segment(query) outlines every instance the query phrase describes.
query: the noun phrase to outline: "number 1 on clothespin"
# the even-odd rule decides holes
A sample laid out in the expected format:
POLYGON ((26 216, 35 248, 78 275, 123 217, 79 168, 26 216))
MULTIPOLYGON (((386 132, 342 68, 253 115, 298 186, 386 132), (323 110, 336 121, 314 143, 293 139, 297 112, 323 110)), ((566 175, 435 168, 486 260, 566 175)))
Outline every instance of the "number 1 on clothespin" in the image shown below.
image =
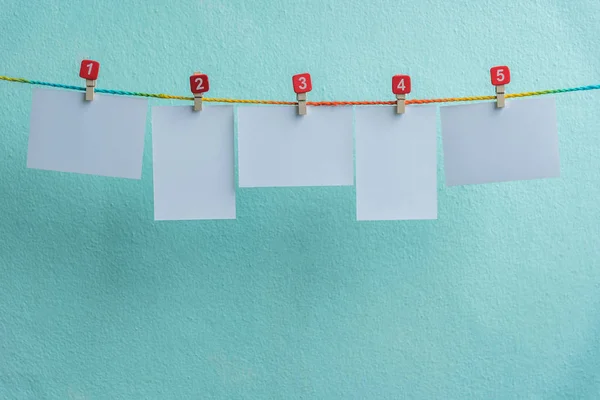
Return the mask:
POLYGON ((298 115, 306 115, 307 111, 306 105, 307 97, 306 93, 310 92, 312 90, 312 86, 311 77, 309 73, 303 73, 292 76, 293 88, 297 95, 298 107, 298 115))
POLYGON ((204 93, 208 92, 209 88, 209 83, 208 76, 199 72, 195 72, 190 78, 190 87, 191 91, 194 95, 194 111, 202 111, 202 101, 204 93))
POLYGON ((497 108, 503 108, 505 105, 505 85, 510 83, 510 69, 506 66, 495 66, 490 69, 491 81, 495 87, 496 95, 496 104, 497 108))
POLYGON ((410 76, 406 75, 396 75, 392 77, 392 91, 396 96, 396 113, 401 114, 405 113, 405 106, 406 94, 409 94, 411 91, 411 80, 410 76))
POLYGON ((100 64, 96 61, 92 60, 83 60, 81 63, 80 72, 79 74, 81 78, 86 79, 86 84, 85 101, 92 101, 94 98, 94 89, 96 85, 96 81, 98 77, 100 64))

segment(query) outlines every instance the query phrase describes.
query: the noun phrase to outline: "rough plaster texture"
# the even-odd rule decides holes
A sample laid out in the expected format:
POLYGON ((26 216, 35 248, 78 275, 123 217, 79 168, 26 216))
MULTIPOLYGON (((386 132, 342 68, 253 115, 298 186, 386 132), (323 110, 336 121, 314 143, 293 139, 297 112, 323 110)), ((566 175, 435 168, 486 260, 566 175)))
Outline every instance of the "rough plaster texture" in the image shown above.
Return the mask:
MULTIPOLYGON (((600 210, 599 206, 600 94, 591 92, 557 96, 562 175, 560 179, 451 188, 443 188, 443 169, 439 171, 439 220, 433 221, 355 223, 353 188, 239 189, 237 221, 153 223, 151 143, 147 134, 142 181, 134 181, 29 170, 25 169, 31 87, 0 81, 0 399, 598 399, 600 395, 600 210)), ((77 62, 86 55, 102 61, 100 87, 187 94, 189 73, 199 69, 211 75, 211 96, 294 99, 290 75, 307 70, 314 76, 310 99, 391 99, 390 76, 399 72, 411 73, 415 98, 491 94, 487 68, 502 63, 512 66, 511 92, 598 83, 600 79, 600 4, 597 0, 475 1, 322 0, 292 1, 157 0, 49 1, 0 0, 0 74, 81 85, 77 62)))

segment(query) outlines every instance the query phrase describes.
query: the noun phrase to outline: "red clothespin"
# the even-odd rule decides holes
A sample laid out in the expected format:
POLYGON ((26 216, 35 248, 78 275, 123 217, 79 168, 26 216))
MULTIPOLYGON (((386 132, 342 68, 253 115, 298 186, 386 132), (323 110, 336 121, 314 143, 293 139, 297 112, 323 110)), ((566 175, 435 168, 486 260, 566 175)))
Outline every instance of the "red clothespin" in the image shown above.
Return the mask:
POLYGON ((496 95, 496 104, 497 108, 503 108, 505 105, 505 85, 510 83, 510 69, 506 66, 495 66, 490 69, 491 81, 495 87, 496 95))
POLYGON ((311 77, 309 73, 303 73, 292 76, 293 88, 297 95, 298 107, 298 115, 307 115, 307 110, 306 103, 307 97, 306 93, 310 92, 312 90, 312 86, 311 77))
POLYGON ((99 62, 92 60, 83 60, 81 63, 80 72, 79 74, 81 78, 86 79, 86 84, 85 101, 92 101, 94 98, 94 89, 96 85, 96 81, 98 77, 100 65, 99 62))
POLYGON ((190 78, 190 85, 191 91, 194 95, 194 111, 202 111, 202 103, 203 93, 209 92, 209 80, 207 75, 199 72, 195 72, 190 78))
POLYGON ((405 113, 405 106, 406 94, 409 94, 411 91, 411 79, 409 75, 396 75, 392 77, 392 91, 396 96, 396 114, 401 114, 405 113))

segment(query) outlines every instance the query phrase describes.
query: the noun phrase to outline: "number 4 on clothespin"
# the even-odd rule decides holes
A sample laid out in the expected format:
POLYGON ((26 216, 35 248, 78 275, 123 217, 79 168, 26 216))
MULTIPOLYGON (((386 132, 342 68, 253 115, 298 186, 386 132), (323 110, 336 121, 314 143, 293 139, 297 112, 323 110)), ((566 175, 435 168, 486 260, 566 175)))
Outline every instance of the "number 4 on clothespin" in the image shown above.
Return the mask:
POLYGON ((497 108, 503 108, 505 105, 505 85, 510 83, 510 69, 506 66, 495 66, 490 69, 491 81, 495 87, 496 95, 496 104, 497 108))
POLYGON ((396 75, 392 77, 392 91, 396 96, 396 113, 401 114, 405 113, 405 106, 406 94, 409 94, 411 91, 411 80, 410 76, 406 75, 396 75))
POLYGON ((83 60, 81 63, 80 72, 79 74, 81 78, 86 79, 86 84, 85 101, 92 101, 94 98, 94 89, 96 85, 96 81, 98 77, 100 64, 96 61, 90 60, 83 60))

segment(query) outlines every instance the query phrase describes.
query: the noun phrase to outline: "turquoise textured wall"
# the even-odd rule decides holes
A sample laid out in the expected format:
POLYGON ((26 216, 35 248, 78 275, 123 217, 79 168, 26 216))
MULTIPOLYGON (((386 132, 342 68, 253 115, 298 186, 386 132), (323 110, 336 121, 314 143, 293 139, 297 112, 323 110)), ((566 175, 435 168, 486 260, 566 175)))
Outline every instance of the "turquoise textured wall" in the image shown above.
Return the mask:
MULTIPOLYGON (((600 92, 557 95, 562 177, 554 180, 444 188, 443 169, 439 170, 439 219, 435 221, 355 223, 354 188, 238 189, 237 221, 153 222, 151 143, 148 130, 142 181, 136 181, 29 170, 25 168, 31 92, 29 85, 0 82, 0 399, 600 399, 600 176, 600 92)), ((47 1, 0 0, 0 74, 79 85, 78 63, 85 56, 101 61, 100 87, 187 95, 189 74, 198 69, 211 75, 211 97, 294 99, 290 76, 310 70, 314 87, 310 100, 391 99, 390 76, 403 71, 413 76, 413 98, 493 94, 487 71, 493 65, 508 64, 514 73, 508 92, 577 86, 600 82, 600 4, 597 0, 476 1, 320 0, 294 1, 157 0, 47 1)), ((438 164, 443 166, 440 138, 438 164)))

